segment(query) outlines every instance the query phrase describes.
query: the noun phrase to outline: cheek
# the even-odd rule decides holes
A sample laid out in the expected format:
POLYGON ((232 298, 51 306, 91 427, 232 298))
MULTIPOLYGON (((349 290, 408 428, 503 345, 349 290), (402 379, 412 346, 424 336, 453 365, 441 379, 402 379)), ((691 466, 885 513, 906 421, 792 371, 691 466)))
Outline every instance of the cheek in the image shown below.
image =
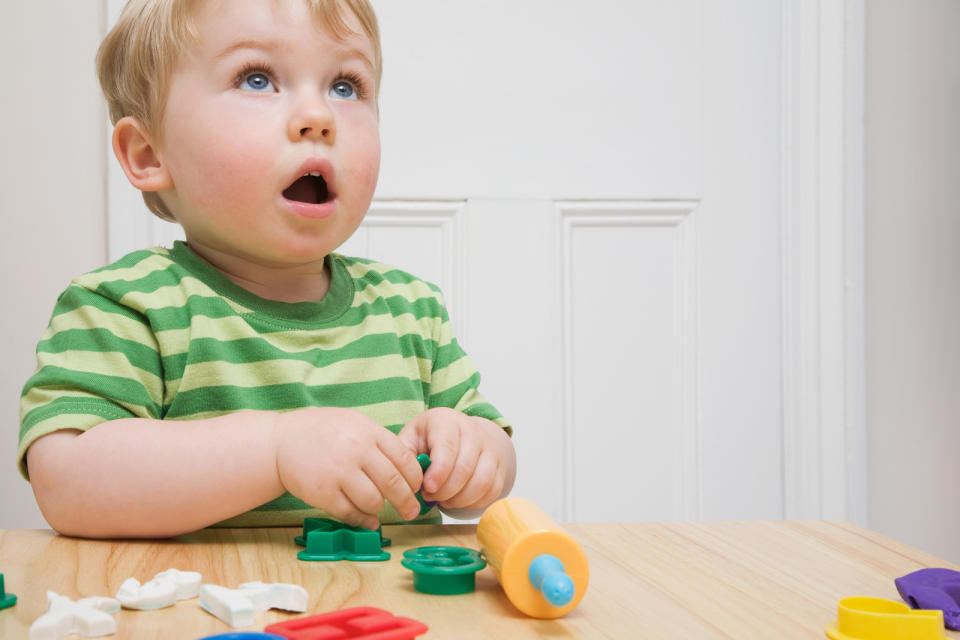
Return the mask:
POLYGON ((379 174, 379 165, 380 161, 379 146, 374 151, 366 155, 364 162, 360 163, 358 170, 357 182, 364 185, 365 189, 370 191, 372 198, 372 193, 375 189, 379 174))
POLYGON ((254 194, 262 190, 265 179, 271 174, 267 172, 270 163, 265 163, 263 158, 271 158, 271 154, 254 152, 249 145, 232 149, 223 144, 216 152, 210 154, 207 162, 201 162, 196 168, 196 179, 202 182, 203 189, 210 192, 219 200, 235 201, 248 199, 254 194))
POLYGON ((188 83, 171 89, 165 120, 167 162, 178 196, 199 208, 212 211, 211 206, 235 210, 235 203, 240 200, 248 200, 271 173, 268 159, 275 156, 263 137, 265 114, 249 109, 239 109, 231 102, 214 97, 207 99, 192 99, 191 91, 202 93, 203 87, 194 87, 188 83))
POLYGON ((351 145, 352 160, 351 165, 351 177, 355 184, 362 187, 363 192, 369 191, 371 198, 378 179, 380 163, 380 144, 378 130, 374 130, 356 138, 351 145))
POLYGON ((269 163, 263 159, 273 157, 263 145, 248 137, 240 143, 237 136, 219 136, 208 131, 198 131, 189 139, 182 142, 183 146, 177 154, 178 162, 172 172, 176 188, 201 208, 210 211, 223 210, 238 213, 241 208, 236 205, 240 203, 254 204, 258 193, 262 193, 263 180, 271 175, 269 163))

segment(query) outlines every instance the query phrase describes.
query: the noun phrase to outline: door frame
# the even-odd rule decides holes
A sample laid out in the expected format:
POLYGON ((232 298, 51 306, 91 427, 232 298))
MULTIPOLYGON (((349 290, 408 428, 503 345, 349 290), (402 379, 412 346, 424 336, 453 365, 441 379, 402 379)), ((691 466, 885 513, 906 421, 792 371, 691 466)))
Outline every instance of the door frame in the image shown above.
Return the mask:
POLYGON ((865 0, 782 0, 782 279, 784 487, 785 517, 841 519, 867 525, 867 488, 865 374, 864 267, 864 146, 865 0))

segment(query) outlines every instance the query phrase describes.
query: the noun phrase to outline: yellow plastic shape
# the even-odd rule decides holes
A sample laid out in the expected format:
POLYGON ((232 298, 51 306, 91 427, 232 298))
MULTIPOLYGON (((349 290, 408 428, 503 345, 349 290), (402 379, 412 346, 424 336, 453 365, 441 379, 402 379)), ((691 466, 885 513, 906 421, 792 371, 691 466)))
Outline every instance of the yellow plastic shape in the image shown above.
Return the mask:
POLYGON ((579 544, 556 524, 532 501, 522 498, 504 498, 489 506, 478 523, 477 532, 478 541, 484 556, 512 604, 525 614, 534 618, 549 619, 561 617, 576 607, 585 594, 589 578, 589 568, 586 556, 579 544), (565 571, 574 583, 574 596, 567 605, 553 606, 531 582, 529 571, 531 562, 543 553, 555 556, 563 565, 565 571))
POLYGON ((943 612, 939 610, 913 610, 904 603, 886 599, 869 597, 849 597, 840 600, 838 607, 838 620, 827 627, 826 634, 831 640, 940 640, 946 638, 943 620, 943 612))

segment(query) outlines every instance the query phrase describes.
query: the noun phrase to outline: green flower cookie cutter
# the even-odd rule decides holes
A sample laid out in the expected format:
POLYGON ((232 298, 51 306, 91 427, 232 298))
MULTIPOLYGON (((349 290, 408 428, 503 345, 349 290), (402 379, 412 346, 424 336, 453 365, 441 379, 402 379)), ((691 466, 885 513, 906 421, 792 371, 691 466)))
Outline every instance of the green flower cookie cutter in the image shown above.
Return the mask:
POLYGON ((475 588, 475 573, 487 566, 478 551, 461 547, 441 546, 426 546, 405 551, 402 565, 413 572, 414 587, 418 592, 439 595, 452 595, 472 592, 475 588))
POLYGON ((305 518, 303 526, 303 534, 295 539, 296 544, 307 547, 297 554, 298 559, 308 561, 336 561, 340 560, 363 561, 384 561, 390 558, 390 554, 380 548, 391 544, 391 540, 382 536, 382 528, 374 530, 351 526, 337 521, 325 518, 305 518))
MULTIPOLYGON (((390 554, 381 549, 391 544, 391 540, 382 536, 382 526, 375 530, 356 527, 327 518, 305 518, 303 526, 302 535, 295 538, 295 543, 306 548, 298 553, 298 559, 309 561, 337 561, 341 560, 362 561, 384 561, 390 559, 390 554)), ((427 504, 418 491, 415 496, 420 504, 420 515, 427 513, 433 505, 427 504)), ((417 461, 424 472, 432 462, 427 454, 417 455, 417 461)))

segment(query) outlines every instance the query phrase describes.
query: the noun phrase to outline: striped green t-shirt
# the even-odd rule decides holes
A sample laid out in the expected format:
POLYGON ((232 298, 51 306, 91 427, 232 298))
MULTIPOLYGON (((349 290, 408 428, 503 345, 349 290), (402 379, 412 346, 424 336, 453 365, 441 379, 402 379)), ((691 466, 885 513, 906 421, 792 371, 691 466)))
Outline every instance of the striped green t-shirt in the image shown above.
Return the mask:
MULTIPOLYGON (((395 432, 423 410, 443 406, 492 420, 511 434, 511 426, 478 391, 480 376, 456 340, 439 289, 404 272, 373 261, 332 254, 327 259, 332 276, 329 291, 320 302, 286 303, 263 299, 238 286, 191 251, 186 244, 177 241, 172 249, 158 248, 131 253, 115 263, 74 280, 57 301, 49 326, 37 346, 38 367, 22 391, 18 462, 21 473, 28 478, 25 451, 37 438, 61 429, 87 430, 104 421, 133 417, 173 420, 203 419, 248 409, 282 411, 318 406, 353 408, 395 432)), ((304 517, 322 514, 288 494, 221 524, 236 526, 299 525, 304 517)), ((384 523, 401 520, 389 504, 380 517, 384 523)), ((435 510, 421 518, 437 521, 435 510)))

